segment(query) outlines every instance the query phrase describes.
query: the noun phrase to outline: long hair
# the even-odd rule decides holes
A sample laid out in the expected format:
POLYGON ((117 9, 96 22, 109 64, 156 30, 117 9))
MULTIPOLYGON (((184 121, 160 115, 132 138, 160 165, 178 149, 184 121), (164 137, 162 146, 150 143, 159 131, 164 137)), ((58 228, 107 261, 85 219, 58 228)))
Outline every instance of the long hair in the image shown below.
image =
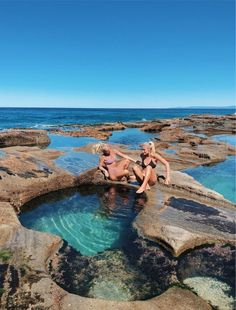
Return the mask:
POLYGON ((98 154, 101 153, 101 152, 107 144, 103 143, 99 142, 101 143, 98 143, 94 145, 93 144, 92 151, 94 154, 98 154))
POLYGON ((149 141, 142 144, 148 147, 150 151, 150 155, 153 156, 157 155, 156 154, 156 151, 154 143, 155 142, 149 141))

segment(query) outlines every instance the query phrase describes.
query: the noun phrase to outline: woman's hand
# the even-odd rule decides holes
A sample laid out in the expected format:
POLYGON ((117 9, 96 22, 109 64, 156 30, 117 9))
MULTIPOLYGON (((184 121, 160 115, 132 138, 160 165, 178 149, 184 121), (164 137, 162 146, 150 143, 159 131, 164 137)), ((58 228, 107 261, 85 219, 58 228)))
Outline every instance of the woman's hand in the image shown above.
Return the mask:
POLYGON ((105 169, 104 168, 103 172, 106 178, 107 177, 108 179, 109 175, 109 174, 107 170, 105 169))

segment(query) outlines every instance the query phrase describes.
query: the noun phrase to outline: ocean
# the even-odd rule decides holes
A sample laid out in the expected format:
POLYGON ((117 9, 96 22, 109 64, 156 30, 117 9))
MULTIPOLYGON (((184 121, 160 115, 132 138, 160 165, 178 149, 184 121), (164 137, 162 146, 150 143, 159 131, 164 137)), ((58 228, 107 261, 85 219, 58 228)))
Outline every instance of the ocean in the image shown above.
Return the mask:
POLYGON ((70 108, 0 108, 0 129, 15 128, 28 128, 47 129, 56 126, 74 124, 92 124, 108 122, 115 122, 142 121, 156 119, 160 119, 182 117, 193 114, 206 114, 223 115, 235 113, 235 108, 191 108, 185 109, 181 108, 161 109, 92 109, 70 108))

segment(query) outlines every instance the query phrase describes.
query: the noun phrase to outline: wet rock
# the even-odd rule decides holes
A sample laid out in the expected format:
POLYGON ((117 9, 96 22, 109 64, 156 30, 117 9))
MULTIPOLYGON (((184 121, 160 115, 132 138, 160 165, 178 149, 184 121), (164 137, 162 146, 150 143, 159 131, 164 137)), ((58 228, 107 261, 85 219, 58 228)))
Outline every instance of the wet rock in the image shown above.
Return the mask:
POLYGON ((155 243, 144 239, 140 237, 135 239, 132 243, 132 247, 129 243, 125 249, 125 252, 128 256, 130 261, 140 270, 152 279, 156 284, 158 288, 162 291, 166 290, 170 286, 179 282, 177 278, 176 273, 177 259, 171 255, 171 253, 155 243))
POLYGON ((66 131, 59 129, 49 131, 51 132, 51 133, 65 136, 82 137, 93 137, 100 140, 107 140, 111 134, 110 132, 104 132, 94 129, 90 127, 84 127, 79 131, 66 131))
POLYGON ((109 131, 124 130, 126 127, 126 125, 121 122, 116 122, 118 123, 111 123, 99 125, 91 126, 95 129, 99 131, 109 131))
POLYGON ((52 133, 66 136, 81 137, 92 137, 101 140, 106 140, 112 135, 111 131, 119 130, 123 130, 127 127, 122 123, 110 123, 112 124, 107 124, 88 126, 79 126, 79 130, 72 130, 68 131, 61 129, 55 129, 49 131, 52 133))
POLYGON ((162 121, 154 121, 156 122, 151 122, 143 127, 141 129, 146 132, 159 132, 163 130, 163 128, 164 128, 172 126, 168 123, 166 123, 162 121))
POLYGON ((210 243, 221 242, 234 244, 235 230, 235 225, 234 210, 214 205, 214 200, 211 201, 212 206, 200 203, 190 199, 169 197, 167 196, 158 198, 152 197, 147 206, 137 217, 134 223, 134 227, 138 230, 139 234, 153 240, 161 243, 175 255, 178 256, 186 250, 205 243, 210 243))
POLYGON ((19 146, 39 146, 43 147, 48 145, 50 143, 50 139, 48 136, 46 131, 40 130, 31 130, 23 129, 25 130, 16 129, 12 129, 0 133, 0 147, 19 146))
POLYGON ((69 292, 93 298, 98 298, 110 300, 140 300, 149 298, 160 294, 162 291, 154 281, 150 281, 150 277, 146 275, 137 268, 134 267, 120 250, 113 250, 109 251, 89 257, 81 256, 79 252, 74 251, 71 247, 66 246, 60 250, 57 257, 54 256, 50 262, 49 268, 53 279, 61 286, 69 292))

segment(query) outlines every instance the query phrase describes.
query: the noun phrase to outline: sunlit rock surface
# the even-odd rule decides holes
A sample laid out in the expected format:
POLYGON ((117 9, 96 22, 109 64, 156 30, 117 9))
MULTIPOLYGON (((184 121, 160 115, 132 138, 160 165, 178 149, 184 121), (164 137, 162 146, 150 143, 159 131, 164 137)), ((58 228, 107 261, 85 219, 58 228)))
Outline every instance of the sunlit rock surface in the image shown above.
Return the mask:
MULTIPOLYGON (((158 165, 158 184, 147 193, 148 201, 144 208, 138 215, 133 224, 138 234, 132 241, 133 246, 113 251, 109 250, 90 258, 66 250, 62 239, 53 235, 26 229, 20 223, 16 214, 24 203, 43 194, 61 189, 83 185, 107 184, 103 176, 96 168, 96 156, 86 154, 87 150, 64 153, 59 150, 42 150, 36 147, 18 146, 2 148, 0 158, 0 277, 1 307, 5 309, 20 309, 21 304, 26 308, 34 307, 40 309, 78 309, 78 304, 81 309, 177 309, 211 309, 210 305, 221 308, 223 303, 231 309, 232 299, 229 293, 233 286, 233 271, 232 258, 234 254, 235 234, 234 230, 235 220, 235 206, 218 193, 206 188, 189 176, 177 170, 223 161, 229 155, 235 155, 235 149, 223 142, 215 141, 208 136, 219 133, 235 133, 235 116, 216 117, 212 116, 192 116, 182 119, 126 124, 124 126, 140 128, 150 126, 143 130, 156 133, 156 147, 171 164, 171 184, 167 186, 163 184, 165 173, 164 169, 158 165), (74 268, 71 259, 78 265, 78 274, 67 273, 68 284, 74 289, 79 278, 89 283, 86 298, 71 293, 65 284, 64 269, 59 270, 67 264, 68 268, 74 268), (97 299, 93 297, 110 299, 105 282, 112 288, 114 294, 111 298, 131 301, 113 301, 97 299), (180 134, 170 141, 160 140, 164 135, 168 136, 174 130, 180 134), (205 283, 214 286, 206 297, 203 293, 205 283), (54 267, 55 275, 48 271, 48 264, 54 267), (110 274, 111 266, 120 272, 110 274), (185 284, 192 288, 199 296, 188 290, 185 284), (105 277, 96 271, 100 268, 105 273, 105 277), (64 249, 63 256, 58 255, 60 249, 64 249), (75 282, 71 282, 69 277, 75 277, 75 282), (167 288, 171 285, 181 285, 178 287, 167 288), (161 281, 154 279, 156 273, 161 281)), ((10 143, 3 139, 2 146, 19 145, 23 143, 29 145, 47 145, 48 141, 43 132, 42 138, 29 140, 16 137, 10 143)), ((100 139, 107 139, 110 135, 110 130, 123 130, 124 124, 117 126, 111 124, 95 129, 97 133, 93 132, 82 134, 95 136, 100 139)), ((122 147, 128 154, 138 158, 140 152, 122 147)), ((122 184, 134 188, 135 186, 122 184)))
POLYGON ((48 136, 46 131, 42 130, 38 130, 24 129, 26 130, 20 129, 13 129, 2 132, 0 132, 0 147, 19 146, 42 146, 40 147, 47 146, 50 142, 50 140, 48 136))

